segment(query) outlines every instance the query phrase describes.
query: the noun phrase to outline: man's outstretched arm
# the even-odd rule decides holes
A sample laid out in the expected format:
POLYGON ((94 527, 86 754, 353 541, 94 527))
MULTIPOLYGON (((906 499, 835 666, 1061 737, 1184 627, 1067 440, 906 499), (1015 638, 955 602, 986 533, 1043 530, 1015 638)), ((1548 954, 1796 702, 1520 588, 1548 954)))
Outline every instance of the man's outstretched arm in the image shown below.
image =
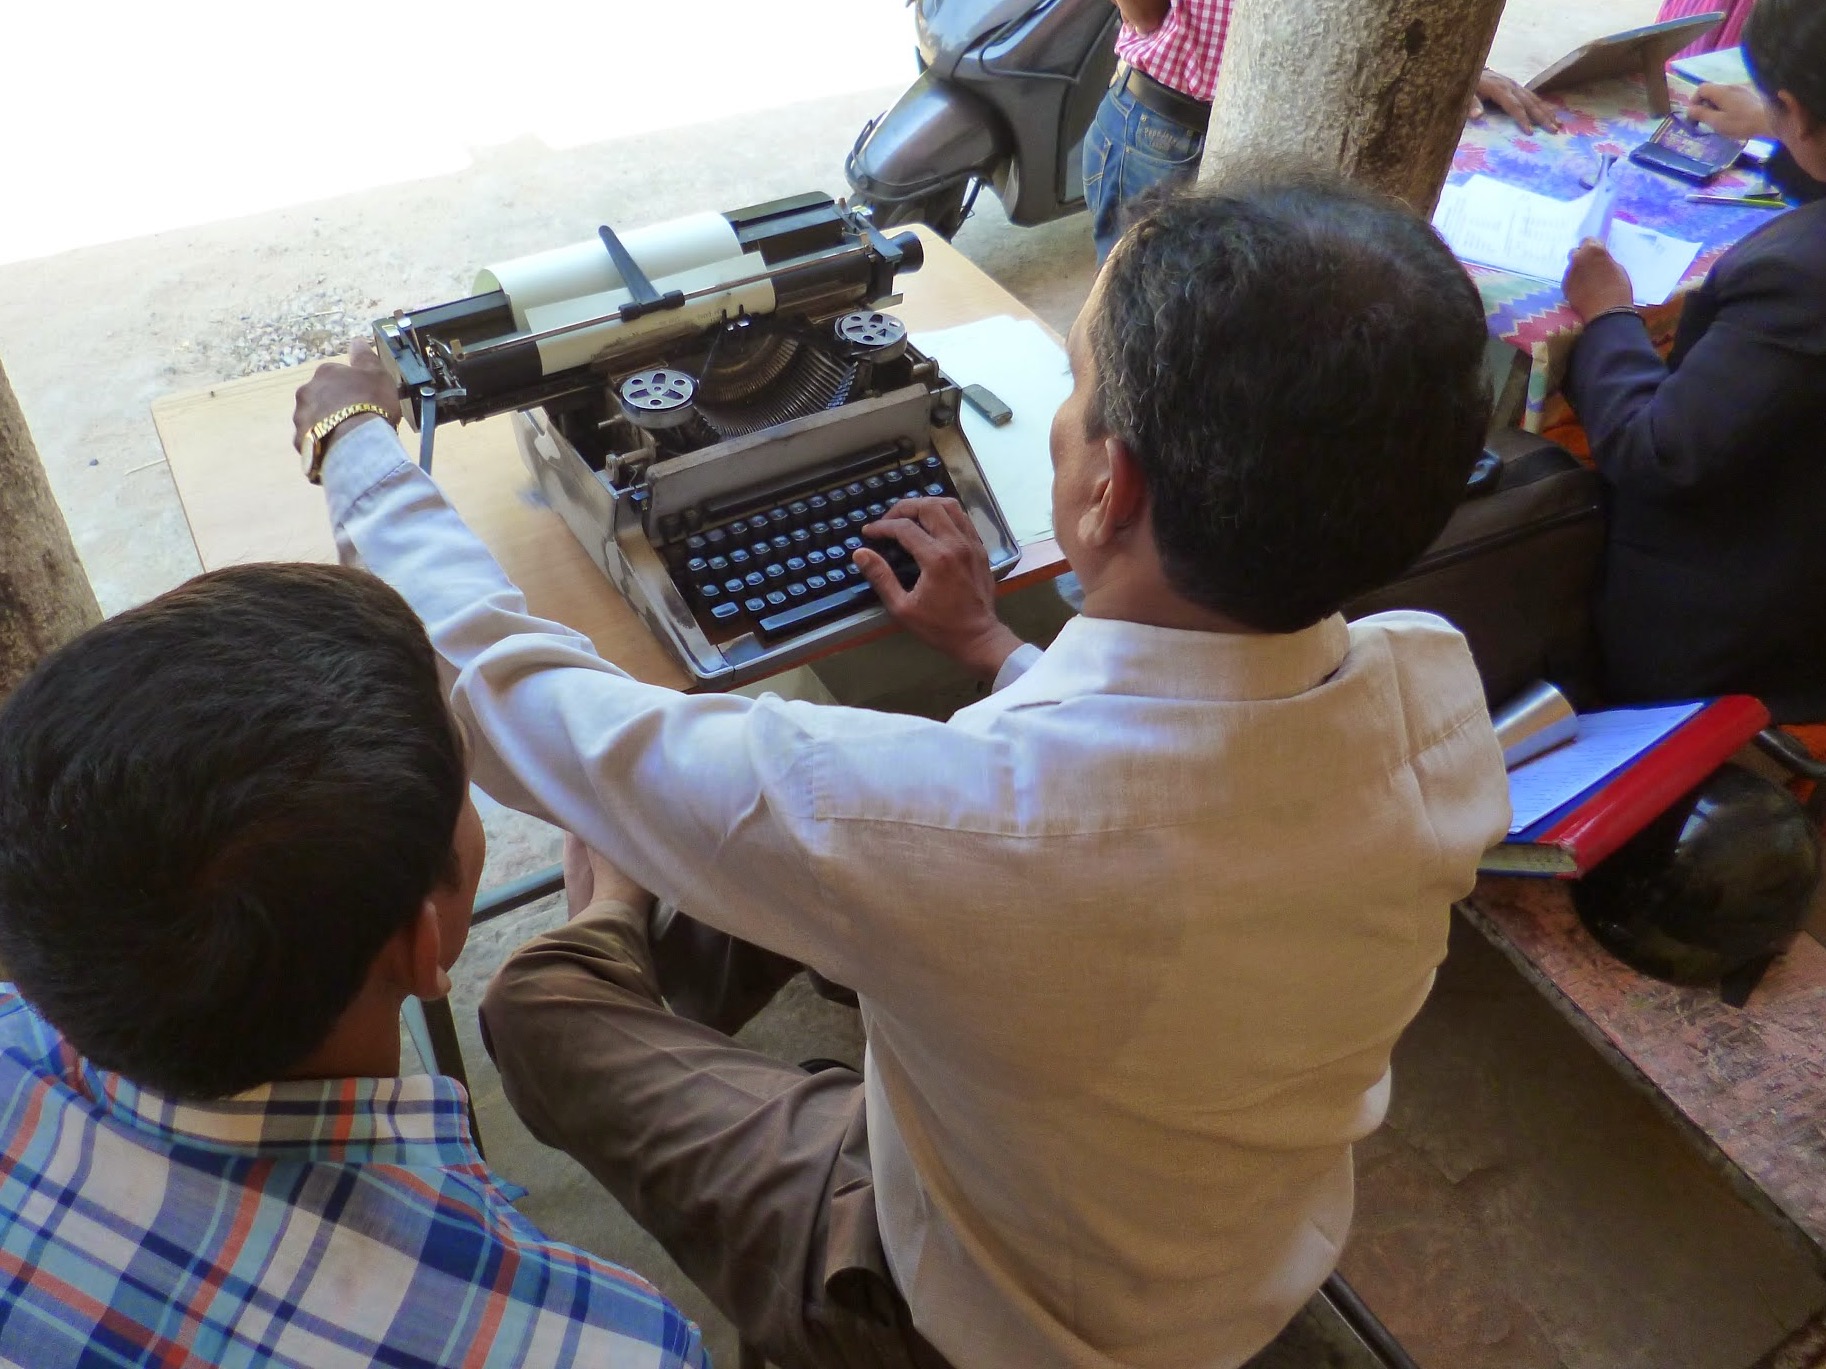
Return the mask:
MULTIPOLYGON (((377 416, 354 418, 337 430, 322 472, 339 551, 398 589, 426 625, 457 716, 469 732, 477 782, 496 799, 573 831, 641 883, 714 926, 811 964, 839 981, 861 986, 844 942, 857 936, 846 909, 832 917, 818 875, 828 836, 812 814, 812 770, 826 739, 935 726, 918 720, 723 695, 691 696, 642 684, 602 659, 582 634, 530 614, 519 591, 377 416)), ((351 403, 392 398, 391 381, 371 353, 358 347, 349 365, 329 363, 300 391, 295 421, 299 431, 351 403)), ((949 621, 981 648, 994 605, 963 606, 969 593, 991 594, 985 560, 982 584, 948 591, 958 560, 915 545, 912 553, 932 562, 915 592, 894 599, 916 629, 926 621, 913 611, 949 605, 949 621)), ((1010 633, 1000 660, 992 647, 977 666, 992 676, 1018 643, 1010 633)), ((863 557, 858 568, 877 577, 887 569, 863 557)))

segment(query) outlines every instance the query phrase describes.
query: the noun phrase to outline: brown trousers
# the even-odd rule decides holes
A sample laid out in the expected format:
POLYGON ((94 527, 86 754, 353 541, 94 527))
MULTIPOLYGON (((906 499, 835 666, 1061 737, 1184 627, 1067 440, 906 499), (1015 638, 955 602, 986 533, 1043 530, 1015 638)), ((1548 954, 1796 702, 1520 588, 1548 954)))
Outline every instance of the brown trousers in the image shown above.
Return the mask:
POLYGON ((735 1326, 742 1340, 785 1369, 861 1366, 884 1369, 944 1369, 944 1362, 919 1335, 887 1269, 878 1228, 860 1076, 840 1068, 811 1074, 729 1040, 799 969, 798 964, 675 915, 657 946, 649 943, 646 917, 619 903, 601 902, 520 949, 500 970, 481 1005, 483 1033, 511 1104, 537 1138, 574 1156, 647 1229, 735 1326))

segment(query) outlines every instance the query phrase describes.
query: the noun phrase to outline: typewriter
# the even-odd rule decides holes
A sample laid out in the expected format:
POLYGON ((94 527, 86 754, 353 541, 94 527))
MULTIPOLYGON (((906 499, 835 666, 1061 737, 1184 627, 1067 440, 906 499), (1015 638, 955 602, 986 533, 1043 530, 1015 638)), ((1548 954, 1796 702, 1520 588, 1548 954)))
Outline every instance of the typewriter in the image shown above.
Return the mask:
MULTIPOLYGON (((698 682, 728 687, 770 675, 879 626, 886 614, 850 560, 865 525, 907 495, 951 496, 967 510, 999 576, 1014 566, 1020 550, 959 423, 960 392, 891 313, 896 273, 920 267, 922 246, 915 235, 884 236, 865 215, 821 194, 807 194, 721 214, 701 214, 620 236, 604 226, 597 239, 484 269, 470 298, 381 318, 373 325, 379 353, 394 373, 428 470, 436 425, 512 412, 518 446, 541 491, 602 571, 698 682)), ((905 585, 918 570, 896 543, 875 543, 905 585)))

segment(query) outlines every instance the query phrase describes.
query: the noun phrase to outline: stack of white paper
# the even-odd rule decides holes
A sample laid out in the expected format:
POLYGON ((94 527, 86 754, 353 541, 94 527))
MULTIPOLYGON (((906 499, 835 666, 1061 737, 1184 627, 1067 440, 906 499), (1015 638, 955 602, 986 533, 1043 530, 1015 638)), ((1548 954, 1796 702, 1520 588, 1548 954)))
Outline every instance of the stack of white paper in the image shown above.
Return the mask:
POLYGON ((1448 185, 1442 193, 1433 223, 1460 260, 1553 281, 1562 279, 1572 252, 1586 236, 1599 236, 1630 275, 1637 305, 1660 305, 1674 293, 1699 252, 1699 244, 1677 239, 1629 222, 1606 222, 1616 189, 1608 177, 1598 188, 1574 201, 1560 201, 1479 174, 1461 185, 1448 185))
POLYGON ((1049 451, 1049 434, 1053 416, 1073 387, 1069 359, 1055 341, 1034 321, 998 316, 939 331, 913 333, 913 344, 936 360, 946 375, 960 385, 984 384, 1012 410, 1012 421, 997 428, 966 404, 962 413, 965 432, 1017 540, 1024 544, 1052 535, 1052 469, 1049 451))

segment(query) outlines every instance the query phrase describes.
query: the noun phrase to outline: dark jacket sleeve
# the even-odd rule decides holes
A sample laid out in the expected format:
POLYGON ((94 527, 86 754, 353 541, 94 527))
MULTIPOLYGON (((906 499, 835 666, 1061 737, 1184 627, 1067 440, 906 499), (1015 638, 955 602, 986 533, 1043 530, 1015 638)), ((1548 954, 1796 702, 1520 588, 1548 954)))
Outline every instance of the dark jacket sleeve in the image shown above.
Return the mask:
POLYGON ((1733 267, 1723 263, 1711 284, 1713 317, 1671 372, 1656 353, 1641 322, 1623 314, 1596 319, 1579 340, 1571 358, 1565 389, 1590 439, 1595 463, 1612 484, 1645 495, 1690 493, 1742 473, 1760 451, 1785 449, 1793 440, 1796 423, 1815 421, 1822 354, 1826 354, 1826 315, 1806 297, 1820 285, 1777 256, 1763 256, 1733 267))
POLYGON ((1767 170, 1770 179, 1787 194, 1802 203, 1810 203, 1826 197, 1826 183, 1816 179, 1798 165, 1792 154, 1786 147, 1781 147, 1768 163, 1767 170))

